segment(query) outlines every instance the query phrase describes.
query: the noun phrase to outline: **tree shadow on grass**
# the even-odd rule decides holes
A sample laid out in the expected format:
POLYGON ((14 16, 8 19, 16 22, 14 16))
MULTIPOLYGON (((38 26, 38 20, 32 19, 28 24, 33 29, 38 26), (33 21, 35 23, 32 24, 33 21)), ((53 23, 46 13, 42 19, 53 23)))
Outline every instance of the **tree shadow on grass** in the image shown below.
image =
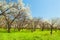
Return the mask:
POLYGON ((0 30, 0 33, 6 33, 8 32, 4 30, 0 30))
MULTIPOLYGON (((6 29, 5 30, 1 30, 0 28, 0 33, 8 33, 6 29)), ((14 33, 18 31, 10 31, 10 33, 14 33)))
POLYGON ((33 40, 42 40, 42 38, 38 36, 33 36, 33 40))

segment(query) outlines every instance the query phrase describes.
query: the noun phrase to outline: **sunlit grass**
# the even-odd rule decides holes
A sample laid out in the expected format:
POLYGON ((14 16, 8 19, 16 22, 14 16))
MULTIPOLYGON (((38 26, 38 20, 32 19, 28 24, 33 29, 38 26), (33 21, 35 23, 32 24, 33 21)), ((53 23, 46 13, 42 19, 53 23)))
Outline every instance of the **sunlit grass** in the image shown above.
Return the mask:
POLYGON ((19 32, 17 31, 13 32, 15 31, 11 31, 11 33, 7 33, 6 28, 5 30, 1 29, 3 30, 0 29, 1 33, 0 31, 0 40, 60 40, 60 33, 59 29, 56 33, 54 30, 52 35, 51 35, 49 30, 43 30, 45 31, 37 30, 33 32, 30 31, 32 30, 28 30, 24 29, 19 32))

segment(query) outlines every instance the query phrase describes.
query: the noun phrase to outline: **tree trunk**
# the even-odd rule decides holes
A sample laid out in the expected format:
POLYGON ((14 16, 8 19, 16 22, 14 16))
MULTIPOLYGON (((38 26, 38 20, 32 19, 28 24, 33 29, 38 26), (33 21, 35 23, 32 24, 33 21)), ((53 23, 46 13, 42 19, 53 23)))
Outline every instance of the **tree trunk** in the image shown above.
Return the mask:
POLYGON ((42 28, 42 31, 44 31, 44 25, 42 28))
POLYGON ((44 25, 43 23, 42 30, 43 32, 44 30, 44 25))
POLYGON ((42 31, 44 31, 44 26, 45 26, 43 22, 42 24, 42 31))
POLYGON ((8 24, 7 29, 8 33, 10 33, 11 26, 8 24))
POLYGON ((53 26, 51 24, 51 32, 50 32, 52 35, 53 26))
POLYGON ((20 29, 22 28, 18 27, 18 31, 20 31, 20 29))

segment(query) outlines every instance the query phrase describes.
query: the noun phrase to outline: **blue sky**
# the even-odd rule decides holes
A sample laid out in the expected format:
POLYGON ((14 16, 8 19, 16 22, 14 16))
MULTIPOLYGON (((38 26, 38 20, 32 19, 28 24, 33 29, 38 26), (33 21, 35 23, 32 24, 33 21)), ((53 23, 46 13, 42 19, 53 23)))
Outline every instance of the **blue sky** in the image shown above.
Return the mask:
POLYGON ((56 17, 60 17, 60 0, 24 0, 24 2, 31 4, 31 8, 32 14, 34 17, 38 17, 49 18, 56 17))
MULTIPOLYGON (((35 17, 41 17, 49 19, 49 18, 56 17, 60 17, 60 0, 23 0, 25 4, 30 4, 31 6, 32 16, 35 17)), ((15 1, 16 0, 14 0, 14 1, 15 1)))

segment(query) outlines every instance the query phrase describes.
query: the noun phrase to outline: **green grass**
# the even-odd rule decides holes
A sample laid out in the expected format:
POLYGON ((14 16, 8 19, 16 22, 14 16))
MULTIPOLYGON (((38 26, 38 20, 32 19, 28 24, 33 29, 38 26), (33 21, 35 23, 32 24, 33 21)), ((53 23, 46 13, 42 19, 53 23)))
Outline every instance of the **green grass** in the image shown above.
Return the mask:
POLYGON ((29 31, 31 30, 21 30, 20 32, 16 31, 16 32, 11 31, 11 33, 7 33, 7 31, 6 30, 2 30, 1 32, 0 30, 0 40, 60 40, 60 33, 59 29, 56 33, 54 30, 52 35, 51 36, 50 31, 46 30, 45 31, 37 30, 34 32, 29 31))

